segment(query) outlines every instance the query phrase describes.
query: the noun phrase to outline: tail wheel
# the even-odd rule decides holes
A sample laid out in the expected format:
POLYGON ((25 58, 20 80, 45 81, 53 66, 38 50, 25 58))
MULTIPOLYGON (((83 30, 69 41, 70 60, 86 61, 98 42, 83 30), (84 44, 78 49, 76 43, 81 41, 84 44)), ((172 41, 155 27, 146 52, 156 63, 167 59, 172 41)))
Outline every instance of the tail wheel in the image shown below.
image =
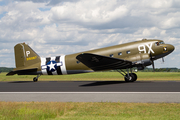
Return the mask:
POLYGON ((35 82, 37 82, 39 77, 42 75, 40 74, 38 75, 36 76, 38 77, 34 77, 33 80, 35 82))
POLYGON ((38 80, 37 76, 36 78, 35 76, 33 79, 34 82, 37 82, 38 80))
POLYGON ((129 76, 127 73, 124 77, 125 81, 128 82, 133 82, 137 80, 137 75, 134 73, 129 73, 129 76))

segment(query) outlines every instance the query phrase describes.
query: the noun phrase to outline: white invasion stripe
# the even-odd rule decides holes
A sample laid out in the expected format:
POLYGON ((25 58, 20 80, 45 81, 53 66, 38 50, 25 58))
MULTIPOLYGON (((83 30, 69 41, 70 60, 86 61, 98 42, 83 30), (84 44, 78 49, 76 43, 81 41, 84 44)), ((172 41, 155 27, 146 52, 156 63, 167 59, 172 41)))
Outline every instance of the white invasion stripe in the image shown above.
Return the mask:
POLYGON ((67 74, 65 61, 65 55, 64 55, 60 57, 60 63, 62 61, 63 66, 62 64, 61 68, 62 74, 65 75, 67 74))
POLYGON ((46 67, 47 69, 46 62, 46 58, 41 58, 41 67, 42 65, 41 71, 43 75, 47 75, 47 72, 46 67), (45 68, 45 69, 44 70, 44 68, 45 68))
POLYGON ((41 67, 43 70, 48 68, 46 67, 48 66, 41 66, 41 67))
POLYGON ((57 62, 57 66, 62 66, 62 62, 58 63, 57 62))
POLYGON ((55 58, 57 57, 51 57, 51 61, 55 61, 55 58))
POLYGON ((180 92, 0 92, 2 94, 14 94, 12 93, 21 94, 26 94, 24 93, 31 94, 180 94, 180 92))

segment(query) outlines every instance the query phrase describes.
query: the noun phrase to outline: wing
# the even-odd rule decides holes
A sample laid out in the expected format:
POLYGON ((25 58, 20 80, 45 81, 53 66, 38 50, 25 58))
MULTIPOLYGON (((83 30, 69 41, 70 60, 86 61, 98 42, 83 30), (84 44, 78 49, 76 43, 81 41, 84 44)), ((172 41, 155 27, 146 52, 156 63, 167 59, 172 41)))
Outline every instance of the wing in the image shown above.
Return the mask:
POLYGON ((105 70, 116 69, 122 69, 131 68, 132 66, 132 62, 130 61, 125 60, 121 59, 115 58, 104 56, 88 53, 83 53, 79 55, 75 58, 77 59, 85 65, 95 71, 105 70))

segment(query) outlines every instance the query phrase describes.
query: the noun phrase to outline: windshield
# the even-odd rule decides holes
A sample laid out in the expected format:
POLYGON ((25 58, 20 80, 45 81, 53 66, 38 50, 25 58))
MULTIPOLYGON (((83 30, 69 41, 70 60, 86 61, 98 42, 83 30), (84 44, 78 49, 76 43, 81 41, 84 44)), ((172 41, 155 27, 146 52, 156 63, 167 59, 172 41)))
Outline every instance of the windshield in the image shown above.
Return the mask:
POLYGON ((158 46, 162 44, 166 44, 162 41, 160 42, 156 42, 155 45, 158 46))

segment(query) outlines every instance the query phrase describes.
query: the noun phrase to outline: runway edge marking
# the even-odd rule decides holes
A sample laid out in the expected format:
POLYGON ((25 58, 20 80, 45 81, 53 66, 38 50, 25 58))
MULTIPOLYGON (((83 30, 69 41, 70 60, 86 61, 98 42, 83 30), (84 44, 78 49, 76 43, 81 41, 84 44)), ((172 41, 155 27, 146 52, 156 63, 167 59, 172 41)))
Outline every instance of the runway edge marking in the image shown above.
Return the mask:
POLYGON ((168 94, 166 93, 171 94, 178 94, 176 93, 180 94, 180 92, 0 92, 0 94, 168 94))

